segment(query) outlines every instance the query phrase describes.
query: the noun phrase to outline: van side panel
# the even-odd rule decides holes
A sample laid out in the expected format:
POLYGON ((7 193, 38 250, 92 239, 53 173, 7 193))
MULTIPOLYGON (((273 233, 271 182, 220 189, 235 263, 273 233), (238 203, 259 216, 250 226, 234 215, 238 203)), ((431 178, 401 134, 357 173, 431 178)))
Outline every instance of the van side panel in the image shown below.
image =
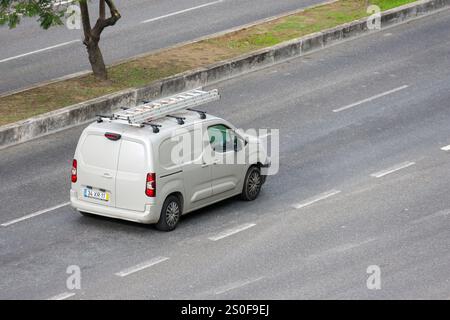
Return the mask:
MULTIPOLYGON (((172 153, 177 143, 171 136, 161 141, 158 152, 159 156, 159 164, 157 188, 158 196, 161 206, 165 200, 168 195, 172 193, 177 192, 181 193, 184 198, 185 191, 183 177, 183 165, 180 163, 176 163, 172 157, 172 153)), ((186 204, 182 203, 183 207, 186 204)))
POLYGON ((203 165, 202 158, 203 154, 202 133, 202 127, 198 128, 191 126, 178 131, 174 131, 171 136, 162 141, 159 148, 159 157, 160 171, 159 175, 162 177, 160 187, 163 191, 160 198, 161 204, 165 199, 166 195, 178 191, 182 193, 184 202, 183 205, 183 212, 187 212, 191 210, 194 205, 200 205, 207 202, 208 198, 212 196, 211 177, 211 167, 203 165))

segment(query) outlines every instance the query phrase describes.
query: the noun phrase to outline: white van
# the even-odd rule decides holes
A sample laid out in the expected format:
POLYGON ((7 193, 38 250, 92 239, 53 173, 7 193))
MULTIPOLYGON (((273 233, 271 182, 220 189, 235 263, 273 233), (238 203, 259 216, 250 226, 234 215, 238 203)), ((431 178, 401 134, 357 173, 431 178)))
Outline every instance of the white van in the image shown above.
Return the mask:
MULTIPOLYGON (((100 117, 98 121, 88 126, 81 135, 76 149, 72 168, 70 198, 72 206, 82 214, 94 214, 148 224, 155 224, 159 230, 169 231, 175 228, 181 215, 219 201, 240 194, 244 200, 256 200, 265 179, 260 169, 271 164, 257 138, 239 134, 233 125, 223 119, 209 115, 197 110, 191 111, 186 107, 202 104, 198 100, 194 101, 185 92, 181 99, 177 96, 153 102, 146 105, 119 112, 109 117, 100 117), (153 114, 156 109, 160 111, 157 117, 153 114), (129 114, 143 116, 133 118, 129 114)), ((211 94, 211 92, 196 90, 197 96, 211 94)))

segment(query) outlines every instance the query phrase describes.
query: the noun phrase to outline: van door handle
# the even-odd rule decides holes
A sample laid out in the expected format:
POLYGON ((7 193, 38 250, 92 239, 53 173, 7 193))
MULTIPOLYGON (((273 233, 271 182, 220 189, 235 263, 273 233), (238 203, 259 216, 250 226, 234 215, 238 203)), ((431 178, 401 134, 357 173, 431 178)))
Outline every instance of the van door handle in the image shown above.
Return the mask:
POLYGON ((112 177, 109 173, 105 173, 101 176, 108 179, 109 179, 113 178, 112 177))
POLYGON ((209 163, 203 162, 201 167, 204 168, 202 167, 207 167, 211 165, 217 165, 219 162, 219 160, 215 160, 211 163, 209 163))

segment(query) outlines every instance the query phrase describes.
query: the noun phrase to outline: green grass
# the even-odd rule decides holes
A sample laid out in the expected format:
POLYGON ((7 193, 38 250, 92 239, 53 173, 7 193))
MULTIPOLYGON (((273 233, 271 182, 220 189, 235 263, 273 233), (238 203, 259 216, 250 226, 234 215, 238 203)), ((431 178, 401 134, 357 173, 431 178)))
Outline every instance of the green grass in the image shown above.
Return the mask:
MULTIPOLYGON (((0 98, 0 125, 17 121, 67 106, 128 88, 144 86, 154 81, 192 69, 205 66, 246 53, 329 28, 367 16, 365 5, 366 0, 340 0, 334 3, 312 7, 296 14, 284 17, 225 35, 170 49, 138 58, 132 61, 109 67, 109 80, 101 82, 94 78, 91 74, 43 86, 0 98)), ((383 10, 409 3, 415 0, 373 0, 369 3, 377 5, 383 10)))
POLYGON ((383 11, 387 10, 406 4, 411 3, 417 1, 415 0, 374 0, 370 1, 371 4, 378 5, 383 11))
POLYGON ((306 18, 303 16, 293 16, 286 18, 286 21, 278 24, 272 29, 277 32, 288 30, 301 30, 307 27, 308 25, 306 22, 306 18))

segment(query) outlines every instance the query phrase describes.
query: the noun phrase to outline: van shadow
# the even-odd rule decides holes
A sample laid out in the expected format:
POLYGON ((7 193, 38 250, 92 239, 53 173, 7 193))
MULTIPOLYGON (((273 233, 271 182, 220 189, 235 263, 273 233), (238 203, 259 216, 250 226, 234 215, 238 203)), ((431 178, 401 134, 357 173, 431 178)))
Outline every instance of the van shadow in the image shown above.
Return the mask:
MULTIPOLYGON (((247 202, 241 200, 238 195, 191 212, 181 217, 179 224, 173 232, 178 230, 189 229, 193 227, 204 226, 209 222, 214 221, 218 218, 226 218, 227 216, 236 214, 236 208, 245 209, 245 205, 247 202)), ((77 222, 81 225, 88 225, 91 227, 97 227, 106 232, 127 232, 131 231, 139 233, 143 232, 162 233, 155 228, 154 224, 143 224, 135 222, 106 217, 92 214, 92 215, 83 216, 78 213, 80 216, 77 222)))

